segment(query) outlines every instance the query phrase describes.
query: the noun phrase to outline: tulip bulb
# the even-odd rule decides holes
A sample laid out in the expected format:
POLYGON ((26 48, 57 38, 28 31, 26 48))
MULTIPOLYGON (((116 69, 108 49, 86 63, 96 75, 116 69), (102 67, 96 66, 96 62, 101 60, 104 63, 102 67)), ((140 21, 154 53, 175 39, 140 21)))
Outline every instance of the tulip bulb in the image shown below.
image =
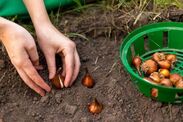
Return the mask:
POLYGON ((153 60, 157 62, 164 60, 165 60, 166 57, 164 53, 160 53, 156 52, 158 53, 154 53, 152 57, 153 60))
POLYGON ((103 105, 96 100, 98 99, 94 99, 94 101, 89 104, 88 107, 89 112, 93 114, 98 114, 102 111, 103 107, 103 105))
POLYGON ((93 88, 93 87, 95 84, 94 80, 90 74, 89 73, 87 68, 85 69, 86 71, 85 75, 82 80, 82 84, 88 88, 93 88))
POLYGON ((56 74, 53 79, 51 79, 52 84, 58 89, 60 89, 64 87, 64 83, 65 77, 61 75, 61 68, 59 68, 56 74))
POLYGON ((183 90, 183 81, 181 80, 180 82, 179 80, 176 84, 176 88, 182 88, 183 90))
POLYGON ((133 58, 132 63, 135 67, 137 70, 140 76, 141 76, 140 67, 140 66, 142 62, 141 58, 138 56, 137 56, 133 58))
POLYGON ((160 83, 160 84, 164 86, 171 87, 173 86, 172 82, 168 79, 164 78, 166 79, 162 79, 160 83))
POLYGON ((159 83, 160 83, 161 79, 161 75, 157 72, 153 72, 153 74, 152 72, 150 76, 149 76, 154 82, 159 83))
POLYGON ((148 60, 146 60, 146 61, 142 63, 141 68, 144 73, 149 75, 150 74, 157 71, 158 69, 157 63, 154 61, 150 59, 148 60))
POLYGON ((170 71, 167 69, 159 69, 159 74, 163 75, 163 76, 168 78, 170 75, 170 71))
POLYGON ((182 80, 182 77, 178 74, 171 74, 170 76, 170 80, 174 86, 175 85, 178 84, 176 83, 182 80))
POLYGON ((152 80, 152 79, 148 77, 144 77, 144 80, 153 84, 158 84, 152 80))
POLYGON ((159 61, 158 64, 160 68, 165 69, 170 69, 171 67, 171 63, 167 60, 162 60, 164 61, 159 61))
POLYGON ((176 62, 177 60, 177 59, 176 55, 172 54, 170 54, 166 56, 166 60, 167 60, 172 63, 176 62))

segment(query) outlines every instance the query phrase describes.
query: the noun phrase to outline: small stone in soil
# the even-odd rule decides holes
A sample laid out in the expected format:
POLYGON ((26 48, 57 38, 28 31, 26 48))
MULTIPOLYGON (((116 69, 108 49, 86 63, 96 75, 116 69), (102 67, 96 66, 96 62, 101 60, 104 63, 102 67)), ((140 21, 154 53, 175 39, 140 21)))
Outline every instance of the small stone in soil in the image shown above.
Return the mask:
POLYGON ((0 60, 0 69, 6 68, 5 67, 5 61, 1 59, 0 60))
POLYGON ((35 117, 36 116, 35 113, 32 113, 32 116, 35 117))
POLYGON ((65 107, 64 112, 65 110, 65 113, 73 116, 75 113, 77 109, 77 106, 66 104, 65 107))
POLYGON ((36 101, 39 99, 36 97, 34 97, 33 100, 36 101))
POLYGON ((42 115, 39 115, 39 118, 42 118, 42 115))

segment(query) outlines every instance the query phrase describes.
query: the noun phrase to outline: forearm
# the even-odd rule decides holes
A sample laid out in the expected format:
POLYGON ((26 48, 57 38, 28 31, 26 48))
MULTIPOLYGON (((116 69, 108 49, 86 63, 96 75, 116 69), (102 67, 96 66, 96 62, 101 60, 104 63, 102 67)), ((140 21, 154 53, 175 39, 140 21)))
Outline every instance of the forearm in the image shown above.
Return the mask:
POLYGON ((35 29, 40 26, 44 25, 45 24, 49 24, 51 23, 49 18, 44 4, 44 0, 23 0, 25 5, 26 6, 32 20, 35 27, 35 29))

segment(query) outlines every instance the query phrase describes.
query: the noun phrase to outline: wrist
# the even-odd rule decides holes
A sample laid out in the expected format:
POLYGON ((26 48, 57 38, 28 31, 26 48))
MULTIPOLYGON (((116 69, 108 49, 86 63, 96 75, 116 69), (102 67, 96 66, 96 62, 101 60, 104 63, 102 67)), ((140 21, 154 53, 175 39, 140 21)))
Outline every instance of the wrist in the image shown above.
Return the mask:
POLYGON ((44 26, 52 24, 49 18, 45 17, 33 17, 31 18, 34 25, 35 29, 41 27, 39 26, 44 26))

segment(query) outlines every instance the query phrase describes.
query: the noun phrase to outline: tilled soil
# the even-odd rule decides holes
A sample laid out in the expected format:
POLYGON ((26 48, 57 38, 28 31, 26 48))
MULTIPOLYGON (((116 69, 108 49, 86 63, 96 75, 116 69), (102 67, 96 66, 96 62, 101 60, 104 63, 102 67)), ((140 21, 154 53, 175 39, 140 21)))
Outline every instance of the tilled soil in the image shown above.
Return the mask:
MULTIPOLYGON (((174 12, 170 18, 171 13, 167 11, 153 20, 154 15, 147 12, 140 18, 136 25, 133 25, 135 20, 126 15, 123 11, 117 11, 113 12, 97 7, 91 7, 79 13, 71 12, 65 14, 59 18, 59 23, 57 23, 58 28, 64 33, 72 37, 71 39, 77 44, 77 48, 80 55, 81 63, 81 68, 80 73, 74 85, 70 88, 66 88, 59 90, 52 88, 51 93, 47 93, 45 97, 41 97, 27 87, 20 78, 12 64, 10 62, 3 46, 1 46, 0 55, 0 59, 4 61, 4 66, 0 67, 0 122, 71 122, 71 121, 75 122, 79 121, 84 122, 96 121, 115 122, 121 121, 122 122, 138 122, 136 121, 145 122, 176 122, 183 121, 183 105, 178 105, 166 104, 155 101, 142 95, 133 84, 128 74, 124 69, 120 61, 119 54, 119 48, 122 41, 129 31, 133 30, 135 28, 145 24, 160 21, 181 21, 182 11, 174 12), (100 114, 94 115, 88 112, 87 105, 95 98, 104 105, 104 109, 100 114), (88 68, 96 83, 94 87, 90 89, 85 87, 81 84, 81 80, 85 72, 85 67, 88 68), (85 35, 87 39, 83 38, 77 34, 85 35)), ((42 77, 51 85, 48 79, 48 72, 46 66, 45 60, 40 52, 41 62, 44 66, 44 70, 39 72, 42 77)), ((135 9, 129 12, 136 14, 135 9)))

